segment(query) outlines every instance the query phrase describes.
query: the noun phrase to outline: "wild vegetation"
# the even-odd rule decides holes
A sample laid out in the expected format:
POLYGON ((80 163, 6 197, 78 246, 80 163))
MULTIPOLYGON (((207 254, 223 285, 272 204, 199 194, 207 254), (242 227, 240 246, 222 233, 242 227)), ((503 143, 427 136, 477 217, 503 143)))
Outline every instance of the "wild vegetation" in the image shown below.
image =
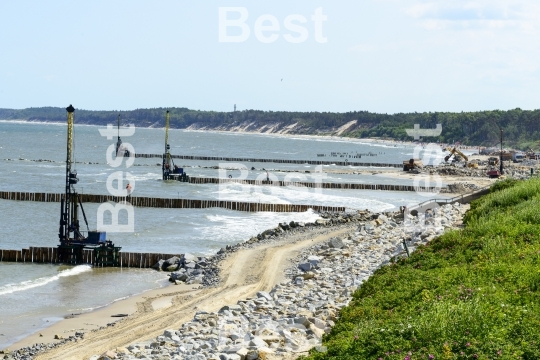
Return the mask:
MULTIPOLYGON (((401 140, 411 140, 404 129, 412 129, 415 123, 424 128, 433 128, 438 124, 442 124, 443 130, 441 136, 425 140, 449 143, 456 141, 469 145, 499 146, 500 142, 500 129, 504 130, 503 143, 506 147, 540 150, 540 110, 528 111, 517 109, 506 111, 490 111, 451 113, 447 112, 382 114, 372 113, 365 111, 357 111, 342 113, 318 112, 292 112, 248 110, 232 112, 201 111, 184 108, 170 108, 171 116, 171 128, 203 127, 208 129, 253 124, 252 126, 273 125, 277 130, 296 123, 293 133, 308 134, 331 134, 340 127, 354 120, 357 122, 348 128, 343 135, 360 138, 374 137, 401 140)), ((164 127, 166 108, 153 108, 128 111, 99 111, 77 110, 76 114, 78 123, 102 125, 116 122, 119 113, 123 123, 131 123, 141 127, 164 127)), ((10 120, 49 121, 65 121, 65 108, 43 107, 18 110, 8 109, 0 109, 0 119, 10 120)))
POLYGON ((381 268, 354 293, 353 301, 343 310, 331 333, 325 336, 323 343, 329 348, 327 352, 312 351, 309 360, 332 359, 398 359, 402 360, 423 359, 540 359, 540 179, 536 178, 526 181, 507 181, 499 183, 489 195, 472 203, 471 209, 466 215, 464 228, 446 233, 426 246, 419 247, 410 257, 381 268))

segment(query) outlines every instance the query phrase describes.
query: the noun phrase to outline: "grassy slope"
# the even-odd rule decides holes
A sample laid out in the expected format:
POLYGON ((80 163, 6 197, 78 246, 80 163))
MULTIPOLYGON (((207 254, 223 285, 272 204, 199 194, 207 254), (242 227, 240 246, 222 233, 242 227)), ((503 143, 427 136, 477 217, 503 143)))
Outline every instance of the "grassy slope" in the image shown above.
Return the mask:
POLYGON ((410 258, 380 269, 355 292, 353 301, 342 312, 333 331, 325 337, 324 345, 328 347, 328 353, 318 353, 313 349, 310 359, 540 359, 540 179, 535 179, 524 182, 509 183, 474 203, 465 218, 466 226, 463 230, 449 232, 425 247, 420 247, 410 258))

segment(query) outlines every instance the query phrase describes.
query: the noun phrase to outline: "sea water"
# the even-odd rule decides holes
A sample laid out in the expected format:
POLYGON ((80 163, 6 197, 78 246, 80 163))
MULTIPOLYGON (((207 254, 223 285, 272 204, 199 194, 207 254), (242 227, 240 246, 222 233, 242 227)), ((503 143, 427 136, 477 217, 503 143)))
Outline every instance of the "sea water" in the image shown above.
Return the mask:
MULTIPOLYGON (((126 297, 167 284, 166 274, 147 269, 93 268, 87 265, 70 266, 43 264, 0 263, 0 350, 21 338, 71 314, 89 311, 126 297)), ((117 170, 128 171, 134 176, 133 195, 169 198, 210 199, 256 202, 343 206, 350 210, 362 209, 385 211, 430 198, 413 192, 394 192, 251 186, 231 183, 216 185, 211 184, 195 185, 161 180, 161 159, 137 159, 130 169, 112 167, 106 160, 106 149, 117 141, 100 136, 99 127, 75 125, 74 166, 80 180, 76 187, 80 193, 107 194, 107 178, 117 170)), ((248 213, 217 209, 170 209, 136 208, 134 233, 109 233, 108 238, 127 252, 191 253, 202 256, 213 254, 222 247, 246 240, 281 222, 299 221, 308 222, 317 220, 318 215, 310 210, 304 213, 248 213)), ((365 143, 354 139, 322 138, 176 130, 170 130, 171 154, 182 155, 309 160, 397 163, 415 156, 414 147, 406 144, 365 143)), ((61 193, 65 185, 66 125, 0 121, 0 191, 48 192, 61 193)), ((260 163, 231 164, 214 161, 174 161, 191 176, 266 179, 266 171, 279 180, 413 185, 413 180, 387 177, 382 174, 351 174, 356 168, 349 166, 260 163)), ((17 250, 30 247, 55 247, 58 243, 59 204, 0 200, 0 248, 17 250)), ((131 137, 121 137, 124 143, 130 143, 138 153, 161 154, 164 148, 164 129, 137 129, 131 137)), ((96 228, 98 204, 83 204, 91 230, 96 228)))

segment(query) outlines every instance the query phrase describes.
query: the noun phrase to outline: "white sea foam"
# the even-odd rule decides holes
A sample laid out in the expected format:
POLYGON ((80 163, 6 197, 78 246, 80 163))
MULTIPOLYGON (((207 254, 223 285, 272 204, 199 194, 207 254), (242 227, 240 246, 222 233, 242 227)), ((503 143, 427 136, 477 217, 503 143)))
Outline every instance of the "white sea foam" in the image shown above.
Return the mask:
POLYGON ((62 271, 56 275, 48 277, 44 277, 32 280, 28 280, 17 284, 8 284, 4 286, 0 287, 0 295, 10 294, 15 292, 24 291, 33 288, 39 287, 58 280, 63 277, 73 276, 78 275, 85 272, 91 271, 92 267, 89 265, 80 265, 67 270, 62 271))
MULTIPOLYGON (((0 120, 0 123, 26 124, 33 125, 41 125, 62 126, 66 126, 68 122, 64 121, 63 122, 51 121, 44 121, 24 120, 0 120)), ((77 123, 76 126, 95 127, 104 127, 101 125, 87 124, 77 123)))

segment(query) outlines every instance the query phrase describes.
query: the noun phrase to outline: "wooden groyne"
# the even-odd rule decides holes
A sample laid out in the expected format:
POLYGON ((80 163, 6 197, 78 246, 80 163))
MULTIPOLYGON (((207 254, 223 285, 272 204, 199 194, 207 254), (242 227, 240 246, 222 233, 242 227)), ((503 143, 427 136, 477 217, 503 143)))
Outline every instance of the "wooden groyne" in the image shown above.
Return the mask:
POLYGON ((222 178, 189 177, 189 182, 193 184, 211 184, 232 183, 236 183, 248 185, 269 186, 275 186, 286 187, 284 186, 314 188, 335 189, 368 190, 399 191, 428 192, 439 192, 441 188, 435 187, 425 187, 408 185, 376 184, 352 183, 328 183, 306 182, 271 181, 248 179, 222 178))
MULTIPOLYGON (((55 264, 61 263, 59 260, 58 248, 54 247, 29 247, 28 249, 16 250, 0 250, 0 262, 38 263, 55 264)), ((176 254, 143 253, 119 252, 119 266, 129 268, 148 268, 152 267, 161 259, 168 259, 174 256, 181 256, 176 254)), ((83 263, 98 266, 100 264, 94 264, 94 249, 83 249, 83 263)))
MULTIPOLYGON (((189 160, 212 161, 241 162, 275 163, 290 164, 326 165, 347 166, 374 167, 385 167, 402 168, 404 164, 375 163, 359 162, 351 162, 347 160, 343 161, 304 160, 280 159, 263 159, 247 158, 225 157, 202 156, 180 155, 170 155, 174 159, 189 160)), ((140 154, 136 153, 135 158, 163 158, 163 154, 140 154)))
MULTIPOLYGON (((215 208, 221 208, 231 210, 247 212, 304 212, 310 209, 320 212, 341 212, 345 211, 345 207, 324 206, 316 205, 276 204, 239 202, 235 201, 205 200, 180 199, 164 198, 134 197, 117 197, 110 195, 79 194, 83 203, 127 202, 136 207, 165 208, 192 209, 215 208)), ((22 201, 51 202, 60 202, 62 194, 48 193, 10 192, 2 191, 0 194, 0 199, 22 201)))

